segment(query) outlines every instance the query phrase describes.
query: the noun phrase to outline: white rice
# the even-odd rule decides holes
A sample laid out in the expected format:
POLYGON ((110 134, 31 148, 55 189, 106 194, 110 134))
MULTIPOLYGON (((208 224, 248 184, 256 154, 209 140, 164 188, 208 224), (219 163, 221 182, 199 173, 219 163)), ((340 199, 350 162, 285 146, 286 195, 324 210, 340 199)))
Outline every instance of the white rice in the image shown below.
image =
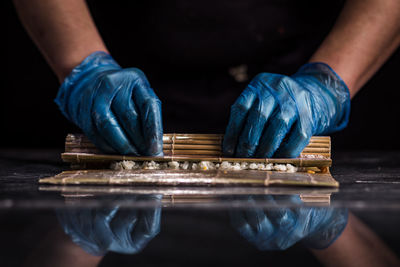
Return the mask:
POLYGON ((207 161, 201 161, 199 164, 199 169, 202 170, 215 170, 216 168, 215 164, 213 162, 207 161))
POLYGON ((294 173, 298 171, 298 168, 297 167, 290 164, 286 164, 286 172, 293 173, 294 173))
POLYGON ((231 169, 234 170, 243 170, 241 168, 241 164, 237 162, 233 164, 231 169))
POLYGON ((274 164, 272 163, 268 163, 267 165, 266 163, 265 170, 269 171, 273 170, 274 164))
POLYGON ((179 162, 175 161, 171 161, 167 163, 169 164, 168 165, 170 169, 179 169, 179 162))
POLYGON ((153 161, 149 161, 151 162, 143 162, 142 168, 145 169, 150 169, 152 170, 156 169, 160 169, 160 164, 153 161))
POLYGON ((258 167, 257 163, 250 163, 249 165, 249 169, 254 170, 258 169, 258 167))
POLYGON ((128 161, 124 160, 124 161, 117 162, 113 162, 111 165, 111 169, 118 170, 128 170, 137 169, 141 168, 141 167, 140 163, 133 161, 128 161))
POLYGON ((286 171, 287 169, 286 165, 284 164, 274 164, 273 170, 278 171, 286 171))
POLYGON ((223 161, 220 166, 220 169, 224 170, 228 170, 231 169, 232 165, 232 164, 226 161, 223 161))
POLYGON ((241 165, 241 169, 244 170, 248 169, 249 165, 248 162, 242 162, 241 165))
POLYGON ((197 170, 199 167, 197 163, 192 163, 191 168, 193 170, 197 170))
POLYGON ((189 162, 187 161, 182 162, 184 163, 180 163, 179 167, 181 168, 179 169, 187 170, 190 166, 189 162))
POLYGON ((129 161, 123 160, 125 161, 113 162, 109 167, 114 170, 130 170, 139 169, 158 170, 162 169, 187 170, 231 170, 235 171, 240 170, 248 170, 277 171, 293 173, 299 171, 299 168, 293 165, 289 164, 276 164, 270 163, 266 164, 260 163, 236 162, 232 162, 224 161, 220 163, 214 163, 210 161, 191 162, 187 161, 180 161, 182 162, 175 161, 163 162, 147 161, 141 162, 129 161))

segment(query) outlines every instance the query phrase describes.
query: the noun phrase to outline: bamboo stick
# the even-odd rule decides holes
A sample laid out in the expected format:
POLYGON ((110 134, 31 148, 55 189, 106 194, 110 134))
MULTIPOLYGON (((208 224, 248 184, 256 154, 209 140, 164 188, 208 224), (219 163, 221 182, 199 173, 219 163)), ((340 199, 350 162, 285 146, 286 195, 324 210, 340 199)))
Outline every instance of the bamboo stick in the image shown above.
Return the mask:
MULTIPOLYGON (((183 151, 191 151, 189 150, 208 152, 213 153, 216 151, 221 152, 221 147, 215 146, 210 146, 184 145, 164 145, 163 148, 164 152, 167 151, 178 151, 176 152, 183 151)), ((328 153, 330 152, 330 148, 326 147, 307 147, 301 152, 308 153, 328 153)))
POLYGON ((173 144, 171 143, 178 144, 188 144, 209 145, 220 145, 222 144, 222 140, 208 139, 190 139, 176 140, 166 139, 168 140, 163 140, 163 143, 166 144, 173 144))
MULTIPOLYGON (((164 148, 163 151, 164 154, 181 155, 179 154, 186 155, 192 155, 196 154, 207 155, 222 155, 222 154, 221 150, 215 149, 209 149, 211 150, 203 149, 196 149, 196 147, 188 147, 188 149, 179 149, 170 147, 168 148, 164 148)), ((327 156, 329 157, 330 153, 330 149, 324 148, 307 148, 302 151, 302 154, 317 154, 327 156)), ((78 147, 72 148, 71 147, 66 150, 66 152, 85 153, 101 153, 99 150, 94 147, 92 148, 82 148, 78 147)))
MULTIPOLYGON (((163 140, 164 138, 164 143, 163 147, 164 151, 169 150, 204 150, 221 151, 221 140, 222 135, 204 134, 165 134, 163 140), (183 138, 185 139, 178 139, 183 138), (212 139, 205 139, 210 138, 212 139)), ((87 139, 81 135, 73 135, 69 134, 66 139, 65 148, 65 152, 79 151, 79 148, 85 149, 86 152, 90 148, 95 149, 95 146, 87 139)), ((312 137, 308 145, 303 152, 308 153, 329 153, 331 144, 330 143, 330 137, 312 137)), ((211 153, 215 154, 214 152, 211 153)))
MULTIPOLYGON (((200 155, 200 154, 206 156, 221 156, 221 154, 217 152, 213 154, 209 152, 191 153, 189 152, 185 154, 185 152, 175 152, 174 154, 170 151, 164 151, 164 155, 167 156, 172 156, 170 155, 178 156, 182 155, 183 156, 188 156, 192 155, 192 156, 197 154, 200 155)), ((83 154, 81 153, 90 154, 101 154, 101 152, 99 151, 94 151, 91 149, 77 149, 75 150, 73 149, 66 153, 77 154, 83 154)), ((319 155, 325 158, 329 159, 330 157, 330 153, 317 153, 319 154, 311 153, 307 153, 301 152, 300 157, 314 156, 319 155)))
MULTIPOLYGON (((197 155, 195 154, 204 155, 211 155, 220 156, 224 155, 220 152, 222 151, 204 150, 163 150, 164 155, 197 155)), ((331 153, 327 152, 318 152, 320 151, 314 152, 308 152, 307 151, 300 153, 303 155, 320 155, 325 157, 329 157, 331 153)))
MULTIPOLYGON (((171 149, 174 147, 180 149, 194 149, 217 150, 221 150, 221 144, 219 143, 214 142, 210 141, 199 142, 195 141, 187 141, 183 142, 177 142, 173 143, 169 142, 168 143, 164 142, 163 147, 163 149, 171 149)), ((76 148, 95 148, 95 146, 91 143, 76 143, 68 142, 64 145, 69 149, 76 148)), ((305 149, 311 149, 320 148, 329 149, 330 147, 330 143, 326 142, 322 143, 309 143, 305 149)))
MULTIPOLYGON (((212 140, 216 142, 223 139, 223 135, 217 134, 163 134, 163 142, 166 143, 174 141, 175 143, 192 141, 205 141, 212 140)), ((66 138, 66 142, 78 143, 85 143, 92 144, 84 135, 78 134, 69 134, 66 138)), ((330 143, 330 138, 326 136, 314 136, 310 138, 310 143, 330 143)))
POLYGON ((208 139, 206 140, 213 139, 221 139, 223 138, 223 134, 189 134, 181 133, 183 134, 177 133, 168 133, 163 135, 163 138, 167 138, 184 139, 208 139))
POLYGON ((164 142, 163 149, 164 150, 204 150, 221 151, 221 146, 219 145, 200 145, 194 144, 196 145, 190 144, 165 144, 164 142))
POLYGON ((197 155, 195 154, 202 155, 211 155, 220 156, 222 155, 221 151, 209 150, 183 150, 175 149, 173 150, 163 150, 164 154, 171 155, 197 155))

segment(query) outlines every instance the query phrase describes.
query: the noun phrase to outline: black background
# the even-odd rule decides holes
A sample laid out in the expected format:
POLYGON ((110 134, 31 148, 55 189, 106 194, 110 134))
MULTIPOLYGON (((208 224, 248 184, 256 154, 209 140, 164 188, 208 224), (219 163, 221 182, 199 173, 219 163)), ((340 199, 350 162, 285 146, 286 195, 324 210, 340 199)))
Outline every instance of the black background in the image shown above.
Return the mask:
MULTIPOLYGON (((137 67, 143 70, 163 104, 164 132, 224 132, 229 113, 229 108, 248 82, 238 83, 228 73, 228 68, 243 64, 248 64, 249 79, 262 71, 290 74, 307 61, 332 26, 343 3, 333 1, 204 1, 121 1, 114 3, 107 1, 89 1, 90 7, 100 31, 114 58, 124 67, 137 67)), ((80 131, 64 118, 53 101, 59 86, 58 81, 21 25, 12 4, 7 1, 5 12, 7 16, 7 34, 3 65, 6 69, 2 87, 1 118, 2 126, 0 147, 62 147, 66 133, 80 131)), ((349 126, 340 133, 333 134, 333 149, 400 149, 400 139, 398 134, 400 89, 399 85, 400 55, 398 50, 352 101, 352 111, 349 126)))
MULTIPOLYGON (((307 61, 331 28, 342 5, 342 1, 250 0, 157 1, 153 0, 121 1, 93 0, 89 3, 99 29, 114 58, 124 67, 138 67, 145 72, 157 94, 163 103, 164 132, 224 132, 229 113, 229 107, 248 83, 236 83, 228 73, 228 68, 244 64, 248 65, 250 78, 262 71, 290 74, 307 61)), ((0 102, 1 130, 0 147, 63 148, 66 133, 80 131, 64 118, 53 101, 59 86, 57 79, 19 22, 11 1, 5 1, 6 37, 1 39, 7 44, 2 56, 3 74, 0 102)), ((111 265, 116 266, 134 259, 137 264, 176 262, 196 266, 208 264, 210 257, 217 266, 227 262, 232 266, 265 265, 265 254, 256 250, 232 231, 219 211, 211 214, 195 213, 173 213, 163 220, 162 232, 143 252, 133 256, 123 256, 110 253, 101 266, 111 265), (177 261, 173 257, 176 250, 180 252, 177 261), (198 224, 195 229, 189 226, 198 224), (230 249, 223 249, 228 244, 230 249)), ((349 126, 340 133, 333 134, 333 149, 400 149, 400 139, 398 135, 400 87, 398 82, 400 73, 400 51, 397 51, 391 58, 357 95, 352 102, 352 111, 349 126)), ((53 214, 24 211, 0 213, 3 242, 1 251, 5 251, 4 261, 22 262, 28 253, 56 222, 53 214)), ((385 212, 375 213, 368 209, 364 215, 375 223, 378 234, 398 253, 398 241, 393 233, 398 214, 385 212)), ((294 247, 289 254, 273 253, 282 266, 287 262, 313 266, 318 264, 304 248, 294 247)), ((60 168, 58 158, 55 167, 60 168)), ((28 164, 27 169, 33 168, 28 164)))

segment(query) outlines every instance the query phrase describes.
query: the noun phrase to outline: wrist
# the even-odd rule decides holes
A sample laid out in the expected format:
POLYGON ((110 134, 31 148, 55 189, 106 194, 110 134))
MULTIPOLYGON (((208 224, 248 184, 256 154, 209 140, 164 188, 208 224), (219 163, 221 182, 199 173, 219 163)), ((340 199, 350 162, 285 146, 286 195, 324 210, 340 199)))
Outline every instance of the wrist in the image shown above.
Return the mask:
POLYGON ((305 246, 311 249, 325 249, 332 245, 339 238, 346 227, 348 222, 348 210, 343 208, 328 208, 324 211, 329 214, 326 214, 324 220, 320 222, 320 226, 314 231, 306 238, 302 242, 305 246))
POLYGON ((358 92, 357 84, 357 80, 359 80, 358 73, 353 70, 354 69, 349 68, 349 63, 342 58, 343 55, 339 56, 335 53, 336 54, 325 54, 318 52, 312 56, 312 57, 309 61, 310 64, 315 63, 322 63, 328 65, 332 69, 333 69, 336 75, 340 76, 347 86, 352 98, 357 90, 358 92))
POLYGON ((346 84, 343 80, 328 64, 321 62, 314 62, 303 65, 292 77, 298 82, 304 86, 304 88, 311 92, 317 103, 326 103, 315 107, 318 109, 314 113, 316 121, 313 131, 313 135, 323 135, 342 130, 347 126, 349 120, 350 110, 350 93, 346 84))
POLYGON ((59 107, 61 111, 69 120, 73 121, 71 118, 75 116, 70 116, 71 112, 73 112, 69 107, 69 100, 72 95, 74 95, 87 85, 88 83, 90 84, 97 75, 101 72, 112 70, 117 70, 121 68, 115 60, 111 56, 111 55, 103 51, 97 51, 92 53, 88 56, 78 65, 73 68, 63 81, 58 92, 55 102, 59 107))
POLYGON ((75 51, 72 53, 61 53, 64 54, 60 56, 56 61, 56 63, 52 64, 55 73, 58 78, 59 82, 62 83, 67 76, 71 74, 72 70, 78 66, 87 58, 94 53, 102 51, 103 52, 109 54, 108 50, 104 47, 98 47, 98 49, 94 48, 89 50, 79 51, 75 51))

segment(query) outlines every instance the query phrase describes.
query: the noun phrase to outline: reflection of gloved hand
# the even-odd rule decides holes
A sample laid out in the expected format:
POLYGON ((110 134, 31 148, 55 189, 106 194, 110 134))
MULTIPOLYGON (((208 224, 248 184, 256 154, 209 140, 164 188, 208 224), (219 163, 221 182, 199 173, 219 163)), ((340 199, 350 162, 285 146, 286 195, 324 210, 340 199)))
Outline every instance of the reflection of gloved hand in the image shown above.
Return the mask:
MULTIPOLYGON (((161 207, 149 209, 133 209, 116 207, 111 209, 105 208, 60 209, 56 211, 58 219, 66 234, 70 236, 73 242, 77 244, 87 252, 94 255, 103 255, 110 251, 131 254, 136 253, 143 249, 151 239, 152 239, 159 233, 160 229, 161 207)), ((146 197, 146 200, 151 200, 160 201, 162 196, 146 197)))
MULTIPOLYGON (((344 229, 347 223, 348 213, 347 209, 343 209, 319 207, 315 208, 309 207, 283 208, 278 206, 270 209, 250 208, 246 210, 233 210, 230 212, 232 224, 244 238, 261 250, 285 250, 301 240, 308 248, 321 249, 326 248, 338 238, 344 229)), ((263 197, 262 201, 268 201, 270 205, 274 205, 278 202, 282 202, 295 204, 301 202, 299 196, 272 196, 268 195, 263 197)), ((250 197, 248 201, 254 204, 254 198, 250 197)))
POLYGON ((247 157, 297 157, 307 144, 312 135, 322 135, 343 129, 347 125, 350 109, 350 95, 347 87, 340 77, 327 65, 323 63, 311 63, 303 66, 298 72, 291 76, 267 73, 262 73, 256 76, 242 93, 231 108, 230 119, 226 131, 223 144, 223 151, 226 156, 247 157))
POLYGON ((143 72, 135 68, 122 69, 106 52, 94 52, 79 65, 73 69, 71 73, 64 81, 55 100, 63 114, 71 121, 81 128, 85 134, 98 148, 107 153, 113 153, 156 156, 162 155, 162 136, 161 103, 155 94, 143 72))

